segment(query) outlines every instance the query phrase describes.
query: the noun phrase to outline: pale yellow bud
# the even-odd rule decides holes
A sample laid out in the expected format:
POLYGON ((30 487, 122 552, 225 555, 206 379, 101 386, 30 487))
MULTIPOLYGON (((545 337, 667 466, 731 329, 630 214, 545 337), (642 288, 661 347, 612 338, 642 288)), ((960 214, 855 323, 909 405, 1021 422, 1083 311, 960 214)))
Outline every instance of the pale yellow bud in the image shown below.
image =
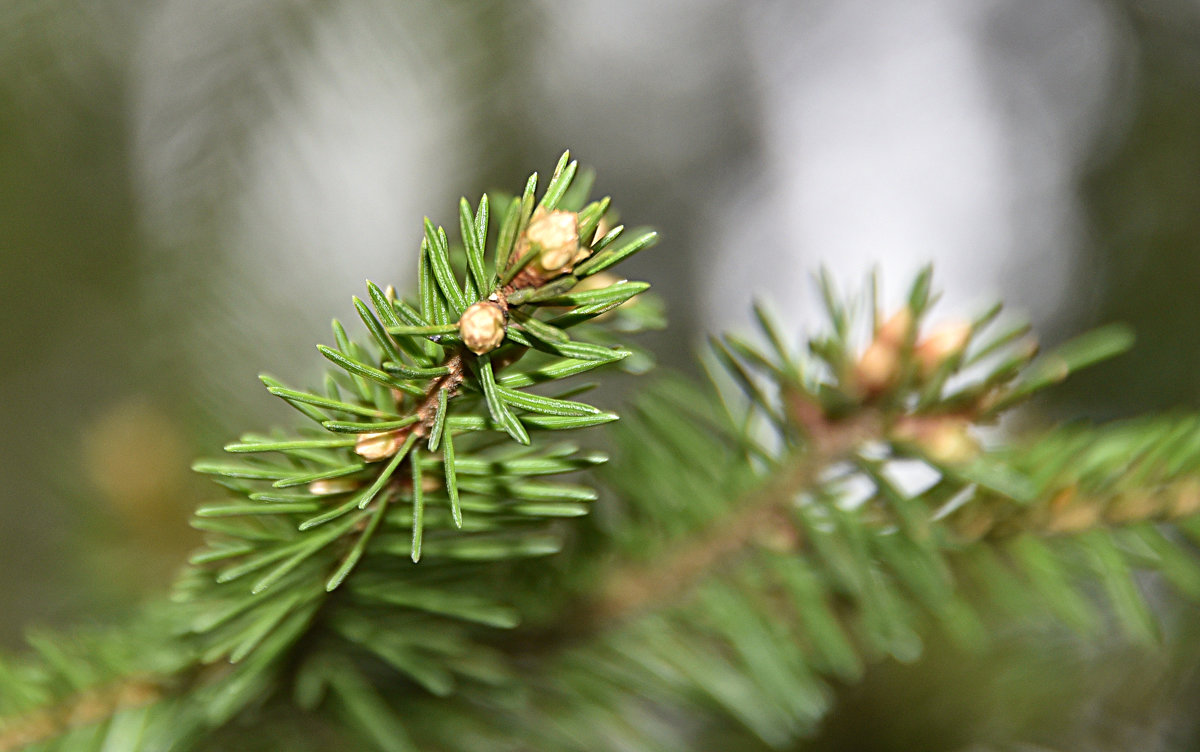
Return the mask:
POLYGON ((603 289, 623 281, 617 275, 604 271, 589 276, 582 279, 572 288, 571 292, 579 292, 603 289))
POLYGON ((979 452, 978 444, 968 431, 967 421, 947 421, 939 421, 927 437, 924 443, 930 458, 945 464, 954 465, 965 463, 974 458, 979 452))
POLYGON ((311 494, 319 496, 333 495, 354 490, 360 486, 358 482, 352 479, 342 478, 326 479, 315 481, 309 484, 308 489, 311 494))
POLYGON ((368 433, 360 434, 355 445, 355 452, 365 460, 369 462, 381 460, 394 455, 403 444, 404 437, 400 431, 392 431, 388 432, 368 433))
POLYGON ((925 338, 915 345, 914 354, 923 375, 928 376, 934 373, 949 359, 961 354, 969 340, 972 328, 967 322, 953 321, 936 326, 925 338))
POLYGON ((543 270, 549 272, 558 271, 573 261, 580 250, 578 232, 578 215, 573 212, 556 210, 551 212, 536 212, 525 231, 524 236, 529 245, 531 251, 538 254, 538 258, 533 262, 543 270))
POLYGON ((1158 516, 1163 510, 1166 500, 1158 493, 1143 491, 1133 491, 1121 493, 1112 498, 1104 510, 1104 514, 1106 521, 1116 524, 1127 524, 1152 518, 1158 516))
POLYGON ((1175 490, 1174 497, 1169 506, 1168 513, 1171 518, 1178 518, 1187 517, 1200 512, 1200 483, 1193 479, 1181 481, 1175 490))
POLYGON ((900 372, 900 359, 897 344, 876 338, 865 350, 855 367, 855 378, 858 385, 870 394, 884 391, 894 384, 900 372))
POLYGON ((900 419, 893 430, 893 438, 914 444, 930 459, 936 462, 948 465, 960 465, 973 459, 979 454, 979 444, 969 431, 970 423, 964 419, 951 416, 914 417, 900 419))
POLYGON ((913 324, 913 319, 911 311, 908 306, 903 306, 885 322, 879 326, 876 336, 876 340, 892 344, 897 347, 903 345, 913 324))
POLYGON ((461 317, 458 323, 460 336, 468 349, 477 354, 484 354, 497 348, 505 337, 505 316, 499 305, 491 301, 480 301, 468 307, 461 317))
POLYGON ((590 254, 590 250, 580 242, 578 231, 578 215, 573 212, 559 210, 548 212, 539 208, 532 216, 527 226, 517 239, 510 257, 510 265, 518 264, 530 254, 534 255, 510 282, 512 289, 536 287, 555 277, 571 272, 575 264, 583 260, 590 254))
POLYGON ((1095 527, 1100 519, 1100 509, 1097 505, 1079 497, 1076 485, 1072 485, 1056 493, 1046 508, 1047 518, 1044 524, 1047 531, 1051 533, 1065 534, 1078 532, 1095 527))
POLYGON ((878 325, 874 338, 855 365, 854 376, 857 386, 869 394, 878 394, 894 386, 900 375, 901 367, 900 354, 913 322, 913 318, 909 307, 903 306, 884 323, 878 325))

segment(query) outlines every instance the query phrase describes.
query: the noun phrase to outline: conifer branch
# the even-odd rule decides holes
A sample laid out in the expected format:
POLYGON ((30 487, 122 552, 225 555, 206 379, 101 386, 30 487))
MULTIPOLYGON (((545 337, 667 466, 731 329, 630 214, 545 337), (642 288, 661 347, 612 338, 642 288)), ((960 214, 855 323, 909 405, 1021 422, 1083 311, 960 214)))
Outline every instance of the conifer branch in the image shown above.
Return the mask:
MULTIPOLYGON (((31 700, 0 708, 0 738, 6 745, 77 734, 74 727, 112 726, 130 707, 124 687, 162 686, 155 705, 172 722, 136 731, 147 747, 173 748, 207 728, 216 728, 271 688, 289 662, 321 667, 329 661, 294 653, 300 641, 363 643, 361 612, 382 607, 428 623, 414 645, 450 633, 445 626, 465 622, 510 629, 518 621, 501 590, 487 586, 494 563, 548 555, 559 549, 559 535, 548 523, 584 513, 596 494, 585 487, 551 482, 541 477, 576 472, 605 461, 604 455, 544 440, 544 434, 594 426, 615 420, 617 415, 543 390, 561 379, 622 361, 634 352, 605 329, 628 333, 656 322, 633 297, 648 287, 598 272, 654 243, 654 233, 642 233, 621 244, 621 228, 607 229, 608 199, 586 203, 589 177, 575 183, 577 165, 564 154, 535 207, 536 174, 522 196, 511 199, 494 236, 488 196, 475 207, 460 203, 461 247, 452 247, 445 231, 426 220, 417 301, 407 302, 368 282, 369 302, 353 300, 371 340, 358 344, 336 320, 333 345, 318 348, 333 366, 321 390, 296 390, 269 376, 261 377, 268 389, 318 425, 293 433, 247 434, 225 448, 246 461, 199 461, 195 467, 234 493, 236 500, 201 506, 193 524, 210 535, 175 588, 171 625, 156 638, 183 631, 190 638, 157 640, 172 660, 161 671, 148 673, 126 658, 103 678, 75 668, 81 657, 52 661, 75 673, 66 692, 45 693, 35 672, 31 700), (223 665, 227 667, 189 675, 195 667, 223 665), (396 566, 401 547, 411 569, 396 566), (505 435, 517 444, 510 449, 497 437, 505 435)), ((426 683, 448 669, 398 657, 411 649, 367 642, 398 670, 426 683)), ((361 694, 364 687, 341 675, 322 677, 321 683, 361 694)), ((463 656, 474 639, 468 630, 460 635, 463 656)))
POLYGON ((1050 610, 1082 634, 1097 633, 1110 612, 1133 639, 1152 641, 1158 626, 1132 574, 1148 568, 1200 601, 1200 562, 1188 543, 1200 539, 1200 417, 1160 418, 1107 426, 1074 426, 985 447, 977 429, 1072 372, 1124 350, 1130 335, 1119 327, 1104 328, 1039 357, 1025 324, 1000 327, 998 306, 971 320, 927 325, 934 297, 928 270, 918 275, 904 304, 885 314, 872 293, 865 306, 843 297, 821 276, 830 329, 793 350, 771 317, 757 307, 761 344, 729 334, 711 341, 718 386, 666 380, 649 389, 613 432, 618 452, 604 523, 587 518, 597 492, 573 480, 608 457, 547 435, 612 422, 617 415, 576 399, 588 387, 560 386, 560 380, 613 364, 641 370, 646 359, 623 336, 661 322, 645 284, 615 279, 606 270, 655 242, 655 234, 608 227, 609 200, 587 201, 590 181, 565 154, 539 199, 535 175, 511 201, 460 202, 458 243, 426 220, 415 297, 407 301, 374 284, 354 305, 370 338, 357 342, 338 321, 321 353, 333 366, 319 389, 294 389, 267 375, 262 382, 310 421, 297 431, 245 434, 225 448, 237 458, 196 463, 233 497, 200 507, 193 524, 208 535, 166 604, 133 627, 65 649, 54 639, 34 640, 34 660, 0 663, 0 751, 22 748, 189 750, 239 717, 305 717, 382 750, 692 749, 711 732, 783 748, 816 725, 830 704, 829 680, 852 681, 881 656, 915 660, 925 641, 943 633, 967 646, 985 643, 993 606, 1050 610))

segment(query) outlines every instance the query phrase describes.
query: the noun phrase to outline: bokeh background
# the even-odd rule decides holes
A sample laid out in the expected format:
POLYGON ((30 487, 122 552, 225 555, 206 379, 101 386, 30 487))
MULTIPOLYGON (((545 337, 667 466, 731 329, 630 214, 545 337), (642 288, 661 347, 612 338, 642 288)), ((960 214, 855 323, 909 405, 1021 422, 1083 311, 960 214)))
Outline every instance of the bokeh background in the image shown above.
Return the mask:
MULTIPOLYGON (((796 332, 820 325, 810 273, 823 263, 849 288, 876 264, 894 301, 914 269, 932 259, 949 315, 1001 297, 1033 319, 1051 343, 1101 321, 1127 320, 1140 335, 1135 351, 1062 389, 1043 409, 1067 416, 1112 417, 1200 402, 1200 44, 1200 3, 1192 0, 569 0, 477 2, 435 0, 2 0, 0 15, 0 647, 15 649, 25 627, 107 619, 166 585, 194 540, 186 513, 210 492, 186 467, 239 431, 292 418, 258 387, 263 369, 301 382, 322 367, 311 345, 328 339, 329 317, 355 318, 349 300, 366 278, 403 287, 411 281, 423 214, 453 224, 457 196, 518 187, 529 169, 547 171, 565 146, 598 171, 597 191, 613 195, 626 223, 659 226, 665 242, 632 262, 629 275, 651 280, 668 302, 672 326, 652 342, 664 363, 688 371, 704 331, 742 325, 752 296, 765 296, 796 332)), ((970 739, 1030 742, 1028 749, 1194 749, 1198 613, 1167 601, 1171 658, 1149 660, 1121 646, 1081 646, 1049 630, 1037 645, 969 659, 936 652, 920 667, 883 666, 844 699, 816 746, 822 749, 966 749, 970 739)))

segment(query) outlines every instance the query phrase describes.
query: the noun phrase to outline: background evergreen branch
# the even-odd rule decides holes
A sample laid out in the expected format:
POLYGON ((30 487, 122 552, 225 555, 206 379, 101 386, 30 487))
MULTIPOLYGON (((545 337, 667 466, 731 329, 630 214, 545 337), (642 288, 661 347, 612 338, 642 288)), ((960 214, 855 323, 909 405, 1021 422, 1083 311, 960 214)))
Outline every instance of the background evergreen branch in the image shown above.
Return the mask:
POLYGON ((996 306, 972 320, 926 325, 934 296, 928 269, 917 277, 904 304, 885 314, 873 290, 853 300, 819 278, 831 325, 796 351, 761 306, 757 341, 727 334, 710 342, 715 386, 668 378, 649 388, 614 434, 619 460, 604 476, 614 495, 597 514, 589 514, 597 493, 573 477, 607 458, 546 433, 608 424, 616 415, 575 399, 591 385, 559 385, 560 380, 614 364, 644 370, 646 356, 623 344, 624 334, 660 323, 644 284, 603 276, 612 265, 653 244, 655 235, 606 227, 609 200, 587 202, 589 181, 564 154, 539 199, 535 175, 518 197, 459 204, 460 246, 426 220, 416 296, 409 302, 374 284, 354 304, 370 339, 358 343, 335 320, 332 345, 319 350, 333 366, 318 389, 294 389, 266 375, 264 385, 310 421, 294 432, 247 433, 225 448, 237 458, 196 463, 233 496, 198 508, 194 524, 210 536, 175 587, 171 601, 141 613, 128 628, 77 637, 34 638, 32 657, 0 665, 0 749, 252 749, 287 739, 290 749, 325 749, 352 744, 387 750, 787 748, 812 730, 831 707, 834 683, 854 681, 882 658, 915 661, 931 639, 981 649, 998 621, 1048 609, 1079 634, 1097 636, 1113 621, 1134 641, 1154 645, 1160 635, 1138 574, 1154 570, 1189 598, 1200 598, 1200 562, 1193 549, 1200 506, 1197 417, 1151 418, 1108 426, 1069 426, 1026 437, 980 440, 980 428, 1076 370, 1123 351, 1131 338, 1120 326, 1097 330, 1040 357, 1023 324, 1005 325, 996 306))

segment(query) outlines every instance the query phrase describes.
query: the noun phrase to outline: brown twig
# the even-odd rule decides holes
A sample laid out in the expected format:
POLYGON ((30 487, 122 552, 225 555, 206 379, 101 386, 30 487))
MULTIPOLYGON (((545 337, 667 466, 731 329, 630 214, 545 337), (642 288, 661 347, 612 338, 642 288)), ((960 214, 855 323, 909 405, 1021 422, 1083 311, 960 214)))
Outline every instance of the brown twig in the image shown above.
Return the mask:
POLYGON ((819 475, 824 469, 846 457, 865 442, 881 437, 883 430, 881 417, 870 410, 841 419, 831 419, 800 394, 785 395, 791 415, 806 436, 806 445, 773 480, 733 505, 731 515, 715 520, 709 529, 655 560, 655 565, 623 568, 611 574, 599 589, 600 595, 583 606, 584 622, 597 627, 621 621, 651 608, 675 602, 687 595, 696 583, 720 564, 754 544, 778 540, 781 530, 787 540, 798 541, 802 536, 787 512, 798 494, 815 486, 819 475))
POLYGON ((735 506, 735 512, 714 522, 710 529, 657 559, 652 567, 626 567, 613 572, 600 587, 600 594, 585 605, 583 622, 598 628, 625 620, 652 608, 675 602, 685 597, 695 584, 719 565, 751 545, 785 528, 798 536, 785 510, 797 493, 813 484, 818 467, 808 455, 800 459, 775 482, 751 494, 735 506))

